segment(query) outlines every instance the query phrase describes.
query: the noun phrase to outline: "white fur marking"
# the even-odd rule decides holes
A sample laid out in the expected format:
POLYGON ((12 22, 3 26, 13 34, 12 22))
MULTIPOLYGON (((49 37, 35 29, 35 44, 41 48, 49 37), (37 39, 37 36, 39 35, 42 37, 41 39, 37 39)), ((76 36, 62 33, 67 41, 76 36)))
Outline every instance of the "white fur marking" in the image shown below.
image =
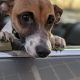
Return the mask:
POLYGON ((37 56, 36 49, 35 50, 36 46, 38 46, 40 43, 40 36, 35 34, 27 38, 26 39, 25 46, 26 52, 30 55, 34 57, 37 56), (30 45, 30 42, 32 42, 32 45, 30 45))

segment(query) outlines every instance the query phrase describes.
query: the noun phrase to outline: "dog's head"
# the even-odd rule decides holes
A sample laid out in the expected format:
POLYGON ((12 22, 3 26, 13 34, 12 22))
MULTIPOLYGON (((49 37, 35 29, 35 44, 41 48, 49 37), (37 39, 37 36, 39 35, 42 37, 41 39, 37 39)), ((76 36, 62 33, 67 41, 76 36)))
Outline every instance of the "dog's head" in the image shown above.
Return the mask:
POLYGON ((2 11, 7 13, 11 18, 13 26, 16 31, 20 35, 21 39, 24 43, 25 48, 27 53, 31 55, 32 56, 46 57, 50 53, 51 47, 50 39, 51 35, 51 30, 54 24, 58 23, 60 19, 62 13, 62 9, 60 9, 57 5, 53 5, 49 2, 51 1, 45 0, 2 0, 3 2, 0 7, 2 11))

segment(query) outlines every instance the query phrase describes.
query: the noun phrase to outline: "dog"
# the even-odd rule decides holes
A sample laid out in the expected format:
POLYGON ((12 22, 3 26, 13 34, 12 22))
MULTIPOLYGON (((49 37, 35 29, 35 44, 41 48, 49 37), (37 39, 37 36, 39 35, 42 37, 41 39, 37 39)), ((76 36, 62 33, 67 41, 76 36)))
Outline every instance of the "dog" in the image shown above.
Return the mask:
MULTIPOLYGON (((6 13, 6 15, 9 15, 11 23, 12 31, 10 32, 15 32, 17 35, 18 33, 17 37, 23 45, 25 49, 26 53, 27 53, 33 57, 43 57, 41 58, 47 57, 50 53, 52 49, 56 49, 57 47, 57 49, 64 48, 66 45, 65 40, 62 38, 58 36, 52 34, 51 31, 52 27, 60 21, 60 16, 61 18, 62 12, 63 12, 61 8, 60 8, 56 5, 52 5, 50 1, 48 0, 2 0, 2 4, 0 6, 0 10, 1 8, 2 12, 6 13)), ((14 34, 7 32, 9 31, 1 31, 0 34, 0 41, 3 37, 6 40, 13 42, 16 37, 14 36, 12 35, 14 34)))

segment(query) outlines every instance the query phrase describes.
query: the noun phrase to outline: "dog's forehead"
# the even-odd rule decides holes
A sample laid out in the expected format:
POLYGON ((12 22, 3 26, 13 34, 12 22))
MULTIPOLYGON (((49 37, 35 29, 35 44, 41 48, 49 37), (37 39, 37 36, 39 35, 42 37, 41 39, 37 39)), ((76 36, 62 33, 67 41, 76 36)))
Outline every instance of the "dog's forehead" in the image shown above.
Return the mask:
POLYGON ((21 13, 27 11, 25 12, 30 11, 32 12, 36 15, 40 15, 41 14, 45 16, 45 14, 52 13, 53 13, 54 9, 53 11, 53 6, 51 4, 49 0, 15 0, 14 7, 13 9, 16 9, 14 11, 17 13, 21 13))
POLYGON ((34 11, 35 7, 37 11, 38 4, 39 4, 37 0, 33 1, 35 0, 15 0, 14 5, 13 9, 14 7, 16 11, 17 10, 16 12, 20 12, 18 13, 25 11, 29 11, 33 9, 34 11), (36 8, 36 6, 37 6, 37 7, 36 8))

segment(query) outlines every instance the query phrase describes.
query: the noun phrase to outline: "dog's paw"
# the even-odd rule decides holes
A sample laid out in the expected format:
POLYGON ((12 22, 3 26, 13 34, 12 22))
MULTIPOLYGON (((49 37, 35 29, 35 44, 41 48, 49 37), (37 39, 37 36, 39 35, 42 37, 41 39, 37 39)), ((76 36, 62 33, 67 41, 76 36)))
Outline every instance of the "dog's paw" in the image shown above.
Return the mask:
POLYGON ((13 36, 12 34, 7 32, 2 32, 1 30, 0 35, 0 41, 9 41, 13 42, 14 37, 13 36))
POLYGON ((51 43, 53 51, 54 50, 62 50, 66 47, 66 43, 64 39, 58 36, 53 36, 51 39, 51 43))

